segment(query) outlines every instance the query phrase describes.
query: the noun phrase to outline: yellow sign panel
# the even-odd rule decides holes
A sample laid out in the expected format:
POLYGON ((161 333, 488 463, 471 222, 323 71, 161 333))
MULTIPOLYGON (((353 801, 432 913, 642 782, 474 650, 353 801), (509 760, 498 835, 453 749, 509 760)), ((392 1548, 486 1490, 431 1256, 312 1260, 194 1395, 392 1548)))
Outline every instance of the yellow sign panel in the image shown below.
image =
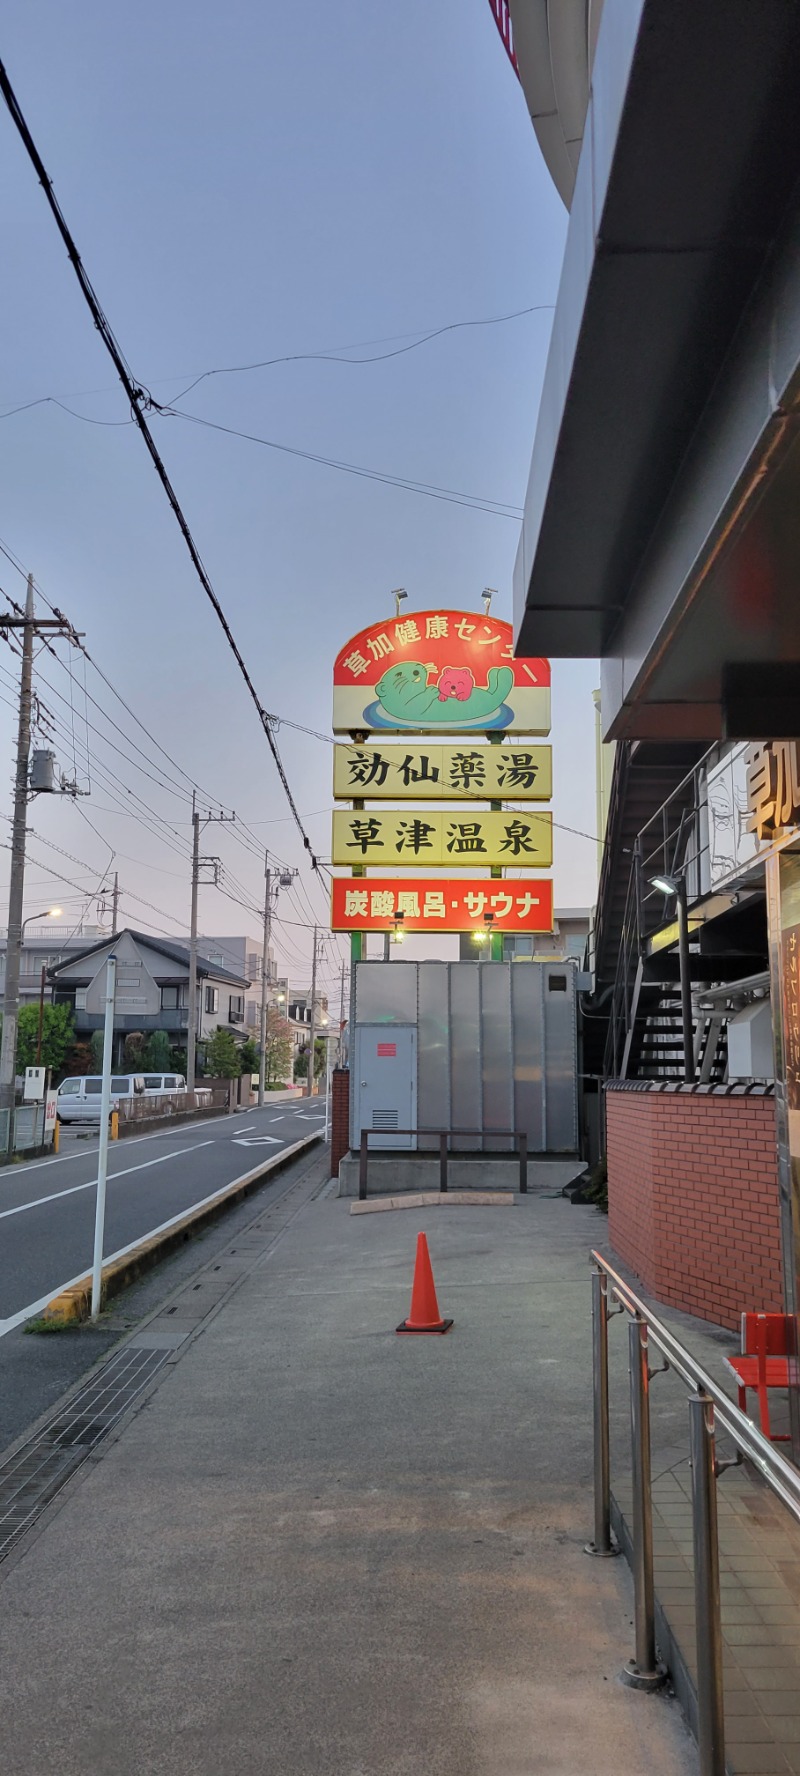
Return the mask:
POLYGON ((416 745, 366 743, 362 745, 336 745, 334 752, 334 795, 336 799, 439 800, 457 801, 464 797, 486 801, 550 800, 552 792, 552 748, 548 745, 416 745))
POLYGON ((472 807, 462 810, 407 809, 378 812, 372 810, 334 811, 333 818, 332 863, 338 866, 357 866, 408 868, 497 866, 543 868, 552 864, 552 817, 549 812, 519 813, 511 809, 485 812, 472 807))

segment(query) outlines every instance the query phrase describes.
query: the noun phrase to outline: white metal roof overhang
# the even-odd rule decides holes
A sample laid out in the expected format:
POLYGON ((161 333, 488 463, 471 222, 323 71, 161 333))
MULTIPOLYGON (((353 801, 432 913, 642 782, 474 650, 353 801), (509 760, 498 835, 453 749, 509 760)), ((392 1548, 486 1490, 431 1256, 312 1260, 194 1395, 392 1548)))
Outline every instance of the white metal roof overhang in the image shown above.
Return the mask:
POLYGON ((568 657, 603 656, 603 725, 608 737, 744 737, 800 731, 800 174, 800 5, 784 0, 605 0, 515 574, 515 614, 519 652, 568 657))

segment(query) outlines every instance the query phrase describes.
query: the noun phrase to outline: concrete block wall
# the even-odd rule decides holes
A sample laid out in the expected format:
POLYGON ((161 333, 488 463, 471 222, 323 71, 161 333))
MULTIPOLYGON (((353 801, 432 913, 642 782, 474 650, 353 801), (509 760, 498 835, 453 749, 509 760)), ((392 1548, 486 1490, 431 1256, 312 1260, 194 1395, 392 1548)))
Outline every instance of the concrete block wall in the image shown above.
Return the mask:
POLYGON ((609 1231, 611 1246, 659 1300, 738 1332, 740 1313, 745 1310, 783 1310, 779 1204, 774 1097, 611 1086, 606 1091, 609 1231))

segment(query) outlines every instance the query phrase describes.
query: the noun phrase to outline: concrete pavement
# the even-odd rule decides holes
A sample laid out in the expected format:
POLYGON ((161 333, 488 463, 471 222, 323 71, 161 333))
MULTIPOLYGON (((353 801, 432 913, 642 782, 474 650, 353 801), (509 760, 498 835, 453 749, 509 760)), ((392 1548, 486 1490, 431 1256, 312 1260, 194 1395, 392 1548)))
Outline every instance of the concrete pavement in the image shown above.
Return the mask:
POLYGON ((623 1561, 593 1562, 582 1551, 591 1529, 591 1447, 589 1246, 599 1233, 596 1213, 539 1194, 505 1209, 351 1216, 348 1203, 327 1194, 308 1201, 219 1310, 163 1370, 145 1405, 99 1450, 1 1571, 0 1644, 6 1697, 0 1720, 0 1762, 5 1776, 32 1776, 55 1763, 64 1776, 253 1776, 557 1776, 692 1776, 697 1758, 675 1703, 626 1691, 617 1676, 631 1649, 629 1576, 623 1561), (416 1225, 428 1230, 441 1309, 456 1319, 446 1338, 398 1339, 393 1329, 408 1309, 416 1225))
MULTIPOLYGON (((124 1250, 252 1169, 262 1159, 270 1158, 324 1125, 324 1103, 302 1100, 191 1124, 169 1125, 159 1133, 130 1138, 110 1148, 104 1254, 107 1258, 124 1250)), ((37 1312, 66 1285, 90 1269, 93 1244, 97 1147, 93 1139, 86 1148, 72 1146, 66 1154, 0 1172, 0 1338, 37 1312)))

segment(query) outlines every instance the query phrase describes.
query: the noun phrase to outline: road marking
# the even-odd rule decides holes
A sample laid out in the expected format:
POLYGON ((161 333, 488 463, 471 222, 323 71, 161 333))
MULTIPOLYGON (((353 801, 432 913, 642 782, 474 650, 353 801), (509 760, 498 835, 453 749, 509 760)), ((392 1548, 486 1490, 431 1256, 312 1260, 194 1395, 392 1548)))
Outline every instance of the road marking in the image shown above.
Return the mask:
MULTIPOLYGON (((184 1220, 186 1215, 213 1202, 238 1185, 257 1179, 263 1171, 265 1176, 269 1175, 262 1166, 258 1166, 230 1181, 205 1198, 183 1210, 155 1228, 142 1233, 118 1251, 103 1257, 103 1267, 111 1265, 138 1247, 146 1240, 153 1238, 184 1220)), ((37 1314, 54 1298, 84 1279, 88 1274, 85 1266, 80 1272, 67 1281, 54 1285, 40 1298, 6 1319, 0 1321, 0 1339, 37 1314)), ((304 1150, 312 1138, 310 1134, 287 1148, 280 1159, 289 1159, 296 1153, 304 1150)), ((304 1204, 295 1212, 299 1214, 304 1204)))
POLYGON ((261 1135, 250 1137, 232 1137, 234 1144, 242 1145, 247 1147, 251 1147, 269 1144, 279 1145, 282 1144, 280 1138, 267 1135, 261 1135))
MULTIPOLYGON (((0 1212, 0 1219, 7 1218, 39 1207, 91 1188, 96 1188, 97 1178, 81 1184, 14 1207, 0 1212)), ((179 1150, 174 1150, 169 1153, 113 1173, 108 1172, 108 1182, 141 1170, 163 1163, 180 1155, 194 1151, 198 1149, 214 1143, 210 1139, 179 1150)))

